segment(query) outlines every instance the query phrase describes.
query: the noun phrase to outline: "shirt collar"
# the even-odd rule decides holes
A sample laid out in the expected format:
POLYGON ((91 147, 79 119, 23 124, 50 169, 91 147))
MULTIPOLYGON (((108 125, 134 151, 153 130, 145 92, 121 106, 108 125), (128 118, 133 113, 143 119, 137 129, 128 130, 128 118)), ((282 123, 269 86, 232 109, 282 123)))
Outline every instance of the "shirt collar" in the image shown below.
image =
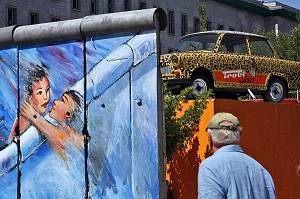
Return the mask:
POLYGON ((239 152, 244 153, 241 147, 240 146, 240 145, 233 144, 231 145, 227 145, 222 147, 215 152, 215 153, 224 152, 239 152))

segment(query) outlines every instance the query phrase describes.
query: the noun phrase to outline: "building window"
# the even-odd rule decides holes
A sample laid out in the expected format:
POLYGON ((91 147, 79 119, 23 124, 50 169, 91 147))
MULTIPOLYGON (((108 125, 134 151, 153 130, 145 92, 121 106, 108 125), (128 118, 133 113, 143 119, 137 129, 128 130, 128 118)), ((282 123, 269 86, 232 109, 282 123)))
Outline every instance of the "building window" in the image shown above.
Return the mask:
POLYGON ((97 14, 96 4, 96 0, 91 0, 90 10, 90 14, 97 14))
POLYGON ((169 11, 168 14, 168 33, 172 35, 175 35, 175 22, 174 11, 169 11))
POLYGON ((72 0, 72 8, 75 10, 80 10, 80 0, 72 0))
POLYGON ((131 4, 130 0, 124 0, 124 10, 126 11, 130 11, 131 9, 131 4))
POLYGON ((60 18, 58 17, 51 17, 51 22, 55 22, 60 21, 60 18))
POLYGON ((208 31, 212 30, 212 24, 209 20, 208 22, 207 20, 206 29, 208 31))
POLYGON ((187 30, 188 28, 187 15, 183 14, 182 13, 181 22, 181 36, 183 36, 189 31, 187 30))
POLYGON ((115 4, 114 0, 108 0, 108 13, 113 13, 115 10, 115 4))
POLYGON ((139 2, 139 9, 146 9, 146 3, 144 2, 139 2))
POLYGON ((30 23, 29 24, 33 25, 34 24, 38 24, 39 22, 39 14, 31 12, 29 17, 30 17, 29 21, 30 19, 30 23))
POLYGON ((16 25, 17 23, 17 12, 16 8, 14 8, 8 7, 7 10, 7 26, 9 26, 16 25))
POLYGON ((195 34, 196 32, 200 32, 200 22, 199 18, 194 18, 194 30, 195 34))
POLYGON ((218 30, 224 30, 224 25, 220 24, 218 24, 218 30))

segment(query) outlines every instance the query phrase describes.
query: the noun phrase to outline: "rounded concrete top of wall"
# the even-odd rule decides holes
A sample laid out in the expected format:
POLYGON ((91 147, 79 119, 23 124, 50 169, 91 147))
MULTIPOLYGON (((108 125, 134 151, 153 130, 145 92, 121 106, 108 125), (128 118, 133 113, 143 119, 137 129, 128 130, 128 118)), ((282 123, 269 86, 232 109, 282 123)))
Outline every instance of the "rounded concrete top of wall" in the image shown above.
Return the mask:
POLYGON ((0 47, 8 46, 12 46, 15 45, 14 42, 13 37, 13 33, 16 28, 18 27, 16 26, 10 26, 6 27, 0 28, 0 47))
POLYGON ((81 29, 83 36, 87 37, 90 36, 110 34, 114 33, 127 32, 134 32, 153 29, 165 30, 167 22, 166 19, 167 18, 165 12, 160 8, 154 8, 152 9, 139 10, 123 12, 98 15, 84 17, 81 24, 81 29))
POLYGON ((55 42, 59 42, 67 40, 72 40, 82 38, 81 32, 80 29, 80 24, 82 20, 83 19, 76 19, 74 20, 70 20, 62 21, 47 23, 24 26, 23 26, 16 28, 13 34, 13 38, 16 45, 19 46, 32 45, 37 44, 41 44, 55 42))
POLYGON ((0 28, 0 47, 15 46, 26 46, 30 45, 54 43, 70 40, 74 40, 92 36, 105 35, 115 33, 130 32, 134 32, 154 29, 163 30, 166 28, 167 20, 166 14, 162 8, 153 8, 151 9, 137 10, 131 11, 97 15, 89 16, 79 19, 70 20, 54 22, 23 26, 15 26, 0 28))

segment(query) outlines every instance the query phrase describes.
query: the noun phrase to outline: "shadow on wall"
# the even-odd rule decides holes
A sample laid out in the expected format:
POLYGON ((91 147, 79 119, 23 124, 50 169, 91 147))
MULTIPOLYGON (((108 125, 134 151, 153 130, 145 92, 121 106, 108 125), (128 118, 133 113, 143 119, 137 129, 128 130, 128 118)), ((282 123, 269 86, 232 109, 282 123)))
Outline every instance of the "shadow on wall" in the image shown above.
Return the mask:
POLYGON ((204 110, 203 114, 200 119, 199 128, 190 139, 187 144, 187 148, 181 151, 177 151, 174 155, 172 161, 169 162, 167 166, 167 172, 166 176, 170 183, 170 187, 172 190, 172 198, 175 199, 197 198, 198 193, 197 188, 197 184, 198 170, 201 161, 213 154, 212 153, 209 146, 208 139, 206 131, 206 126, 209 120, 213 115, 213 105, 214 101, 212 99, 207 105, 207 109, 204 110))
POLYGON ((199 166, 202 161, 206 158, 212 155, 212 152, 208 144, 206 144, 206 149, 204 155, 204 159, 199 156, 198 151, 201 144, 198 137, 196 135, 188 142, 191 148, 176 152, 173 159, 168 166, 167 173, 170 177, 170 186, 174 195, 176 195, 176 198, 183 198, 181 199, 190 198, 197 198, 198 193, 197 188, 197 184, 195 187, 195 181, 197 181, 198 171, 199 166), (188 170, 185 168, 189 168, 188 170))

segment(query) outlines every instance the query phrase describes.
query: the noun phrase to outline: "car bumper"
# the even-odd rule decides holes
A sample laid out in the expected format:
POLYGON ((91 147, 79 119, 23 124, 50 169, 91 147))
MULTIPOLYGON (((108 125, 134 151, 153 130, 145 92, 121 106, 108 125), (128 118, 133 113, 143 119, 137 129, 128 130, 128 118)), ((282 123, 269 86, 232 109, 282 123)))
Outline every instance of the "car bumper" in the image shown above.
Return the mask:
POLYGON ((190 82, 189 79, 175 78, 174 79, 170 79, 164 80, 162 81, 167 84, 167 86, 168 90, 181 89, 185 88, 185 87, 189 86, 190 82))

